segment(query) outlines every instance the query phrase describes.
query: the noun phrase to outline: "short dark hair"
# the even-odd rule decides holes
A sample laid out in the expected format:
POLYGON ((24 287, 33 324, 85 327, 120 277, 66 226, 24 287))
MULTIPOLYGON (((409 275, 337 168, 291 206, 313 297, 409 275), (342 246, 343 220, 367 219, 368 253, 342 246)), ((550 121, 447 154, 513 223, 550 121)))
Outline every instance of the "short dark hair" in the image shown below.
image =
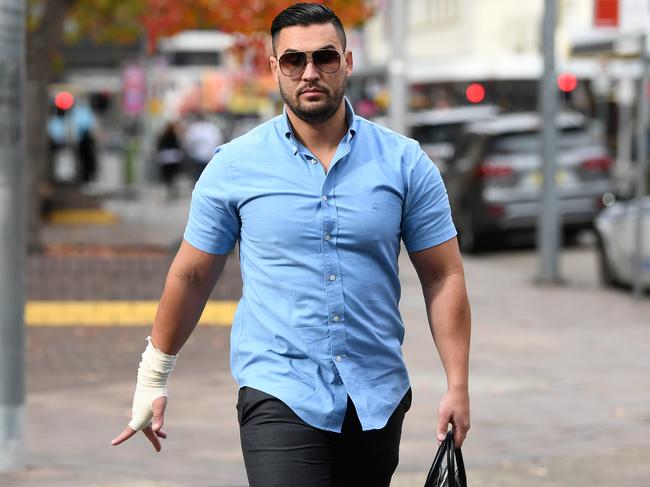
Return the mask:
POLYGON ((334 12, 325 5, 313 3, 297 3, 280 12, 274 19, 271 26, 271 31, 273 50, 275 52, 279 34, 282 29, 292 26, 307 26, 315 24, 322 24, 331 23, 335 28, 344 50, 346 49, 346 37, 344 29, 340 20, 334 12))

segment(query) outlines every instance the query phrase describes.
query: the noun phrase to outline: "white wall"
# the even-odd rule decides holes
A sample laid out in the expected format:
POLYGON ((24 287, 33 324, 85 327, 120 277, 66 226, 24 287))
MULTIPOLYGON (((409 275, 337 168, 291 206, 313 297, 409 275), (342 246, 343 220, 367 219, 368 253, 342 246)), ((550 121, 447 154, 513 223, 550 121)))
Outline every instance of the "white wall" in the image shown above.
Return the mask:
MULTIPOLYGON (((408 2, 409 14, 407 50, 409 58, 409 77, 414 81, 428 81, 479 78, 506 79, 529 78, 538 76, 541 71, 541 28, 544 0, 402 0, 408 2)), ((569 52, 569 32, 590 28, 593 11, 593 0, 558 0, 558 28, 557 43, 558 65, 564 65, 569 52)), ((365 26, 367 65, 385 65, 390 56, 390 22, 387 12, 382 12, 365 26)))

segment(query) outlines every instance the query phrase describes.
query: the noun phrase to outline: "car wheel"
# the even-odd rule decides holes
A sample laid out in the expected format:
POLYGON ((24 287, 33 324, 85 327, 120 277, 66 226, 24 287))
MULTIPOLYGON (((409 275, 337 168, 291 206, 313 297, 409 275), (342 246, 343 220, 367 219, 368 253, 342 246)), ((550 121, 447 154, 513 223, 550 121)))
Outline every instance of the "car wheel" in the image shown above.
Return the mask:
POLYGON ((473 215, 470 210, 464 208, 458 221, 459 245, 461 251, 467 253, 478 253, 482 248, 482 237, 476 232, 473 215))
POLYGON ((581 229, 570 228, 572 229, 565 229, 563 235, 563 244, 568 247, 573 247, 578 245, 578 241, 581 231, 581 229))
POLYGON ((601 235, 597 234, 597 246, 598 264, 599 276, 602 283, 607 286, 614 287, 620 286, 620 282, 609 260, 603 239, 601 235))

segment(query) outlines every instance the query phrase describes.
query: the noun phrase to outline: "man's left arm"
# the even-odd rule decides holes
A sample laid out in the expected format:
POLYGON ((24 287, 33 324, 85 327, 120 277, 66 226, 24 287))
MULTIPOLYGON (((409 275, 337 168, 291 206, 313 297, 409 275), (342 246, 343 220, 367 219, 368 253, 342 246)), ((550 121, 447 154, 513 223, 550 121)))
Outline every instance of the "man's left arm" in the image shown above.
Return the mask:
POLYGON ((457 239, 454 238, 444 243, 421 251, 409 252, 409 256, 418 274, 422 287, 431 332, 446 373, 448 388, 439 405, 437 435, 438 441, 443 441, 450 422, 453 427, 456 448, 461 446, 470 427, 470 413, 468 384, 469 378, 469 356, 471 325, 471 314, 466 290, 463 265, 458 247, 457 239))

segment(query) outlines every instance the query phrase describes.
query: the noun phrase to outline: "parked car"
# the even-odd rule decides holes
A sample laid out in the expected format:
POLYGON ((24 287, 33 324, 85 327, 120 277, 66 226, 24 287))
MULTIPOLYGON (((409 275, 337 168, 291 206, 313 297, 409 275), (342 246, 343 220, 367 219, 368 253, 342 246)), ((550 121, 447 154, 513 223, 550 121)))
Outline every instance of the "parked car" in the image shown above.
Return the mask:
MULTIPOLYGON (((543 178, 540 150, 541 120, 537 113, 514 113, 497 116, 491 120, 469 125, 460 138, 446 172, 445 178, 455 221, 458 228, 461 247, 464 251, 477 251, 490 239, 511 231, 535 231, 540 210, 543 178)), ((563 111, 555 120, 558 129, 557 178, 559 200, 558 205, 564 230, 569 234, 591 227, 596 216, 603 208, 603 195, 610 192, 612 184, 610 173, 612 160, 604 143, 589 119, 577 113, 563 111)))
MULTIPOLYGON (((604 284, 609 286, 632 285, 634 279, 635 265, 637 219, 637 208, 635 199, 616 202, 601 212, 595 220, 595 228, 597 236, 598 261, 601 280, 604 284)), ((642 199, 642 249, 641 257, 642 283, 646 288, 650 288, 650 196, 642 199)))
POLYGON ((496 105, 473 105, 459 107, 441 108, 415 112, 410 113, 408 117, 409 136, 419 142, 421 147, 438 167, 444 176, 448 162, 453 157, 454 145, 463 129, 467 124, 493 118, 500 112, 496 105))

